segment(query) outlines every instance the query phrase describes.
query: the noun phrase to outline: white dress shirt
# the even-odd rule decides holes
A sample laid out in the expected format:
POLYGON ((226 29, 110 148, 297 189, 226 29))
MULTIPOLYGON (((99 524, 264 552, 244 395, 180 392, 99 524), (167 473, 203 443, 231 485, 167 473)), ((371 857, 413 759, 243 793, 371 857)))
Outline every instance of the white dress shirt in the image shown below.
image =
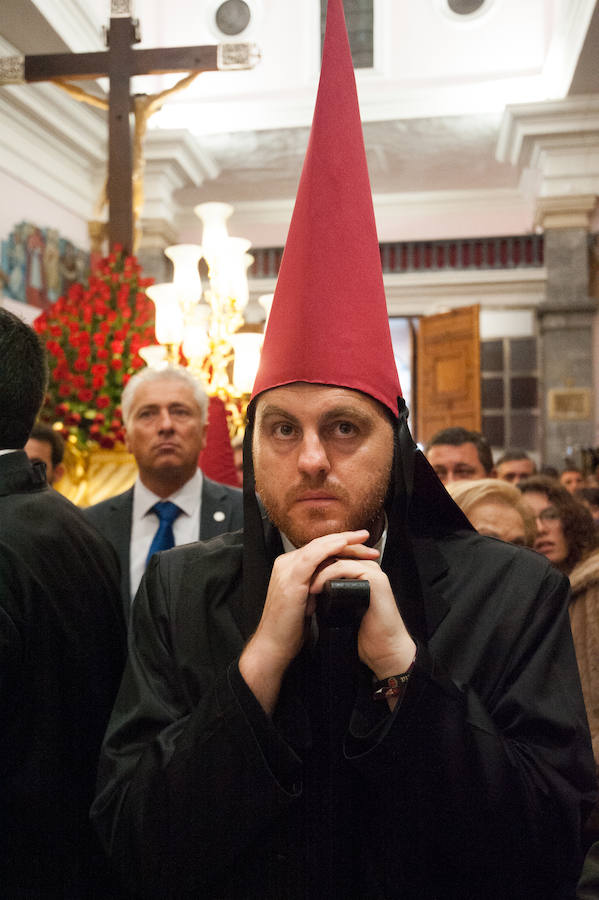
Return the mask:
POLYGON ((154 536, 159 526, 158 516, 152 510, 153 505, 161 500, 168 500, 176 504, 182 511, 173 524, 173 532, 176 546, 198 540, 200 524, 201 500, 203 477, 199 467, 192 478, 181 488, 167 498, 162 498, 154 494, 137 479, 134 485, 130 547, 130 575, 131 597, 134 597, 146 567, 146 559, 154 536))

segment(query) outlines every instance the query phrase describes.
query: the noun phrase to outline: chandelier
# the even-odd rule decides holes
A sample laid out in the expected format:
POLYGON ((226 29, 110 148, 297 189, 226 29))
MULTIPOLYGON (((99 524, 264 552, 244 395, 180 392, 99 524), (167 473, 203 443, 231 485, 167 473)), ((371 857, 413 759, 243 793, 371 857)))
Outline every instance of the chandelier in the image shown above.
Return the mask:
MULTIPOLYGON (((202 243, 173 245, 164 251, 173 264, 173 282, 152 285, 145 290, 155 306, 155 331, 157 344, 142 348, 140 354, 148 365, 157 368, 179 363, 182 355, 190 369, 203 380, 208 394, 220 397, 230 415, 229 420, 231 438, 242 430, 245 412, 259 361, 263 334, 247 327, 243 316, 249 300, 247 271, 254 259, 249 253, 250 241, 244 238, 228 236, 227 220, 234 210, 229 204, 212 202, 198 205, 194 210, 203 223, 202 243), (206 263, 207 279, 203 284, 198 265, 203 257, 206 263)), ((266 326, 273 294, 260 296, 259 303, 264 308, 266 326)))

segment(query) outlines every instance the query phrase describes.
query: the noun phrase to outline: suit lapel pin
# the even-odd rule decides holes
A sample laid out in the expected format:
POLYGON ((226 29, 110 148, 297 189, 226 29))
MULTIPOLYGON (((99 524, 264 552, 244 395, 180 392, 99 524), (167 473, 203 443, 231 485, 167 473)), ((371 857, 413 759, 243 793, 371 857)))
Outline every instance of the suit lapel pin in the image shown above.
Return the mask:
POLYGON ((225 513, 220 510, 216 510, 213 515, 213 519, 217 522, 221 522, 225 520, 225 513))

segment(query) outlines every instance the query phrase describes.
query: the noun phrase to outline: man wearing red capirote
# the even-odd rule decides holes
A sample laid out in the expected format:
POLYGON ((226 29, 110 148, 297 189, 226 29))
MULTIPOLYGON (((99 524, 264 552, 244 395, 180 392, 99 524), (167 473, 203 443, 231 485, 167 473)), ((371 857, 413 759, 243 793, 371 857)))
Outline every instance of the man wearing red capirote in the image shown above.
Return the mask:
POLYGON ((594 796, 593 761, 567 617, 567 583, 543 558, 475 534, 410 439, 392 351, 359 114, 341 0, 330 0, 320 83, 313 126, 248 417, 244 451, 244 532, 162 553, 150 565, 134 604, 129 662, 105 742, 93 816, 115 865, 141 897, 311 898, 325 896, 372 898, 559 898, 569 896, 578 874, 580 822, 594 796), (368 581, 371 596, 363 616, 329 614, 320 595, 331 581, 347 593, 368 581))

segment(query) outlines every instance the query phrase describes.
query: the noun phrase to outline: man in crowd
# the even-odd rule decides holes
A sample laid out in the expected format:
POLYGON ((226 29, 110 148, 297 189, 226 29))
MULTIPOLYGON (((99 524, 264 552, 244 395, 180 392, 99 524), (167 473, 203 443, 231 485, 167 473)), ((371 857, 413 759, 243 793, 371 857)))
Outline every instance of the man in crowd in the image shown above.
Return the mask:
POLYGON ((585 487, 585 482, 583 474, 581 470, 575 466, 570 464, 560 473, 559 480, 562 485, 569 493, 573 494, 579 489, 585 487))
POLYGON ((106 863, 88 820, 100 745, 120 679, 125 657, 125 628, 118 597, 118 569, 112 548, 93 529, 74 506, 47 485, 43 463, 31 463, 23 449, 45 395, 47 373, 44 352, 33 329, 12 314, 0 308, 0 821, 0 893, 7 898, 97 898, 114 896, 106 881, 106 863))
POLYGON ((426 450, 427 459, 443 484, 448 484, 457 480, 473 480, 495 476, 491 448, 481 432, 467 430, 461 427, 450 427, 437 432, 428 442, 426 450))
POLYGON ((495 464, 497 478, 516 485, 522 480, 536 473, 536 466, 534 462, 524 450, 515 450, 507 450, 497 461, 495 464))
POLYGON ((135 457, 139 472, 135 485, 126 492, 88 508, 84 513, 88 519, 115 547, 121 566, 121 593, 126 614, 149 559, 155 551, 200 539, 206 540, 216 535, 241 527, 243 519, 241 490, 209 480, 198 467, 198 458, 206 442, 206 415, 208 398, 198 379, 185 369, 173 367, 161 370, 145 369, 131 378, 122 395, 122 410, 128 449, 135 457))
POLYGON ((61 435, 49 425, 42 423, 36 423, 33 427, 31 434, 24 448, 29 459, 33 461, 39 460, 45 464, 46 470, 46 478, 49 485, 53 485, 60 480, 64 473, 63 459, 64 455, 64 441, 61 435))
POLYGON ((129 661, 105 741, 93 816, 116 867, 143 897, 296 898, 328 897, 547 900, 571 894, 578 872, 580 818, 594 794, 594 767, 568 622, 566 580, 543 558, 474 533, 409 436, 393 355, 359 115, 341 0, 330 0, 314 122, 249 412, 244 449, 244 532, 158 554, 149 566, 133 606, 129 661), (255 485, 266 513, 256 504, 255 485))

